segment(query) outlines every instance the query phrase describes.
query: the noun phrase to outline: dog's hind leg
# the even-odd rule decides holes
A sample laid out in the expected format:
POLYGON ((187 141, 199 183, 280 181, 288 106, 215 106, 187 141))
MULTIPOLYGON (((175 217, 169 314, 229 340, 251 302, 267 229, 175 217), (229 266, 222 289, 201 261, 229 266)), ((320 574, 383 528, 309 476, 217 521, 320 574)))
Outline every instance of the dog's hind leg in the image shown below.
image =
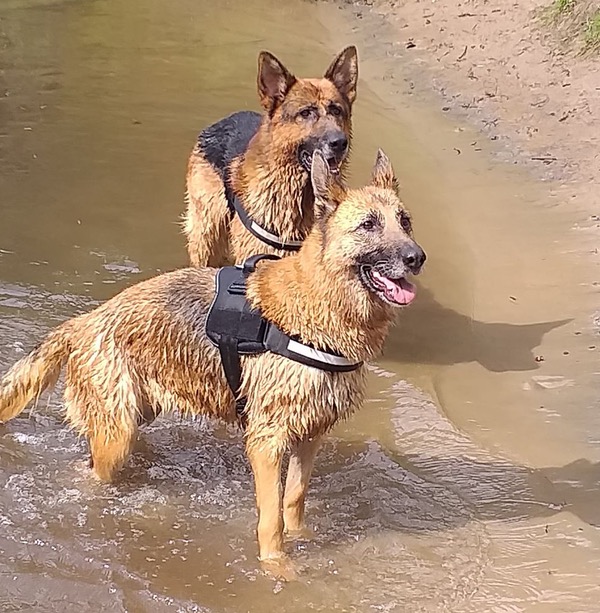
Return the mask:
POLYGON ((305 499, 316 455, 319 449, 322 439, 321 436, 306 438, 292 446, 286 481, 284 500, 284 522, 286 533, 300 533, 304 528, 305 499))
POLYGON ((196 267, 214 266, 219 267, 227 264, 229 247, 228 232, 228 223, 230 219, 230 213, 225 195, 225 188, 221 178, 208 161, 198 152, 193 152, 190 158, 186 184, 186 207, 183 226, 187 241, 187 248, 191 264, 196 267))
POLYGON ((139 397, 136 387, 130 375, 123 369, 119 369, 120 377, 118 381, 110 377, 103 379, 98 378, 95 385, 91 380, 91 373, 79 369, 77 364, 70 364, 67 370, 65 393, 67 419, 76 430, 88 440, 90 449, 90 466, 102 481, 110 482, 114 479, 129 455, 136 439, 138 428, 137 424, 139 397))
POLYGON ((100 480, 107 482, 112 482, 125 463, 130 453, 136 438, 136 430, 123 430, 116 432, 99 431, 92 434, 89 438, 90 450, 91 454, 90 465, 100 480))

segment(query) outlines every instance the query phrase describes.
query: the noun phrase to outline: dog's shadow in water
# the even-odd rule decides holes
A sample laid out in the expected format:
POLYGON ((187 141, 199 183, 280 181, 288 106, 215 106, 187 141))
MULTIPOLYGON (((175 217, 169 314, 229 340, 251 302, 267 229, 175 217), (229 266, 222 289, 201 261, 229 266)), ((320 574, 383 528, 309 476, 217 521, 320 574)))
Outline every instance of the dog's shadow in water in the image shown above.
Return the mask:
MULTIPOLYGON (((591 527, 600 529, 600 465, 581 458, 561 467, 529 468, 498 459, 486 461, 465 457, 423 457, 413 454, 402 455, 374 444, 354 443, 335 443, 335 449, 328 452, 326 447, 322 464, 317 464, 315 486, 311 495, 325 503, 331 516, 344 515, 349 503, 360 509, 359 515, 384 529, 412 533, 435 532, 461 527, 473 520, 486 521, 548 520, 549 525, 553 516, 562 511, 569 512, 591 527), (373 460, 364 461, 370 454, 374 454, 373 460), (336 493, 338 479, 341 491, 336 493)), ((358 521, 357 516, 350 519, 353 524, 358 521)))
POLYGON ((439 303, 427 288, 420 288, 415 304, 405 309, 398 315, 397 322, 387 341, 384 354, 387 358, 414 363, 449 365, 472 362, 478 362, 489 371, 496 372, 536 370, 540 364, 535 360, 534 349, 539 346, 545 334, 572 321, 567 319, 530 324, 490 323, 475 320, 439 303))

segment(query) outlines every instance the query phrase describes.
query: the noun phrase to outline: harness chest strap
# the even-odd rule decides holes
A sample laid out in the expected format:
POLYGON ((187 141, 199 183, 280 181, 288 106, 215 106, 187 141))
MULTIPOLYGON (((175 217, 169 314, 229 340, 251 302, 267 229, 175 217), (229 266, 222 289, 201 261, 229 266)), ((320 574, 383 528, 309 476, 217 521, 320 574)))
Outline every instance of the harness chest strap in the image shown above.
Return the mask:
POLYGON ((363 362, 352 361, 334 352, 320 350, 287 335, 274 325, 263 318, 259 311, 251 309, 246 299, 246 280, 249 274, 255 270, 256 263, 262 259, 280 259, 272 255, 257 255, 247 259, 241 267, 224 267, 217 272, 215 297, 209 310, 206 322, 206 335, 213 344, 218 347, 226 379, 236 399, 236 409, 242 417, 247 399, 239 397, 242 374, 241 355, 255 355, 268 351, 305 365, 329 372, 350 372, 359 368, 363 362))

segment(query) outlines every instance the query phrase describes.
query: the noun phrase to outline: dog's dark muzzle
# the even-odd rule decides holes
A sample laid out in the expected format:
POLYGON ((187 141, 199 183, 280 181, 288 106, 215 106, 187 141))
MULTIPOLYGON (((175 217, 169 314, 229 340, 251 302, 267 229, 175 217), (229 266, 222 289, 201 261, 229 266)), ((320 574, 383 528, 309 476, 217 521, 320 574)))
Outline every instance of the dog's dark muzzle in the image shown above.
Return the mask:
POLYGON ((384 274, 393 278, 398 278, 408 273, 415 275, 419 274, 425 262, 427 256, 421 247, 415 242, 411 240, 402 244, 399 248, 377 250, 361 258, 361 265, 375 269, 384 274))
POLYGON ((332 171, 338 171, 341 164, 347 155, 349 147, 349 141, 347 135, 340 130, 328 131, 320 137, 313 137, 302 143, 299 148, 298 153, 300 162, 306 171, 310 173, 313 154, 317 149, 321 151, 326 159, 332 171))
POLYGON ((339 163, 344 158, 348 150, 348 144, 349 144, 347 136, 342 131, 336 131, 326 135, 320 144, 321 149, 327 158, 332 157, 336 159, 339 163))

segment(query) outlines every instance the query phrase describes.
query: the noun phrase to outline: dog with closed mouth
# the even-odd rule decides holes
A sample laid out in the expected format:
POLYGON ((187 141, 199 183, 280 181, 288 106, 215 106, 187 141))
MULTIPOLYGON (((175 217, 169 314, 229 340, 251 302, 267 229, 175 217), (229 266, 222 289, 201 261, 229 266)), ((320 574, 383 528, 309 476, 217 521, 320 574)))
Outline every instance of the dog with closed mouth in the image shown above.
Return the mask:
POLYGON ((351 114, 356 95, 358 64, 356 48, 352 46, 343 50, 333 61, 322 78, 297 78, 273 55, 265 51, 259 54, 257 86, 263 113, 244 111, 235 113, 202 130, 189 159, 186 181, 186 210, 183 223, 190 261, 193 266, 224 266, 228 261, 239 262, 255 253, 274 253, 282 256, 297 249, 312 227, 314 196, 309 176, 313 152, 318 149, 324 153, 332 172, 343 172, 350 147, 352 132, 351 114))
MULTIPOLYGON (((272 352, 240 356, 242 372, 239 394, 245 398, 244 435, 246 450, 255 479, 260 559, 277 566, 284 560, 283 531, 295 532, 303 528, 305 497, 315 457, 324 434, 362 404, 365 387, 365 362, 381 351, 397 307, 411 304, 416 290, 409 277, 420 272, 426 256, 413 237, 411 217, 399 198, 395 175, 387 156, 379 151, 369 186, 348 190, 332 172, 327 159, 317 151, 312 156, 311 181, 315 196, 315 224, 298 253, 280 259, 260 261, 247 279, 246 301, 264 320, 305 347, 342 356, 356 366, 348 372, 334 372, 300 363, 272 352), (281 485, 281 460, 288 449, 291 455, 284 492, 281 485)), ((160 411, 176 411, 192 415, 201 414, 231 422, 241 419, 236 410, 236 399, 226 380, 218 349, 206 337, 207 316, 215 295, 215 280, 220 271, 209 268, 186 268, 158 276, 130 287, 91 312, 76 317, 55 328, 33 352, 16 363, 0 381, 0 422, 13 418, 55 382, 64 367, 66 420, 89 441, 93 469, 100 480, 113 481, 131 452, 140 425, 160 411)))

